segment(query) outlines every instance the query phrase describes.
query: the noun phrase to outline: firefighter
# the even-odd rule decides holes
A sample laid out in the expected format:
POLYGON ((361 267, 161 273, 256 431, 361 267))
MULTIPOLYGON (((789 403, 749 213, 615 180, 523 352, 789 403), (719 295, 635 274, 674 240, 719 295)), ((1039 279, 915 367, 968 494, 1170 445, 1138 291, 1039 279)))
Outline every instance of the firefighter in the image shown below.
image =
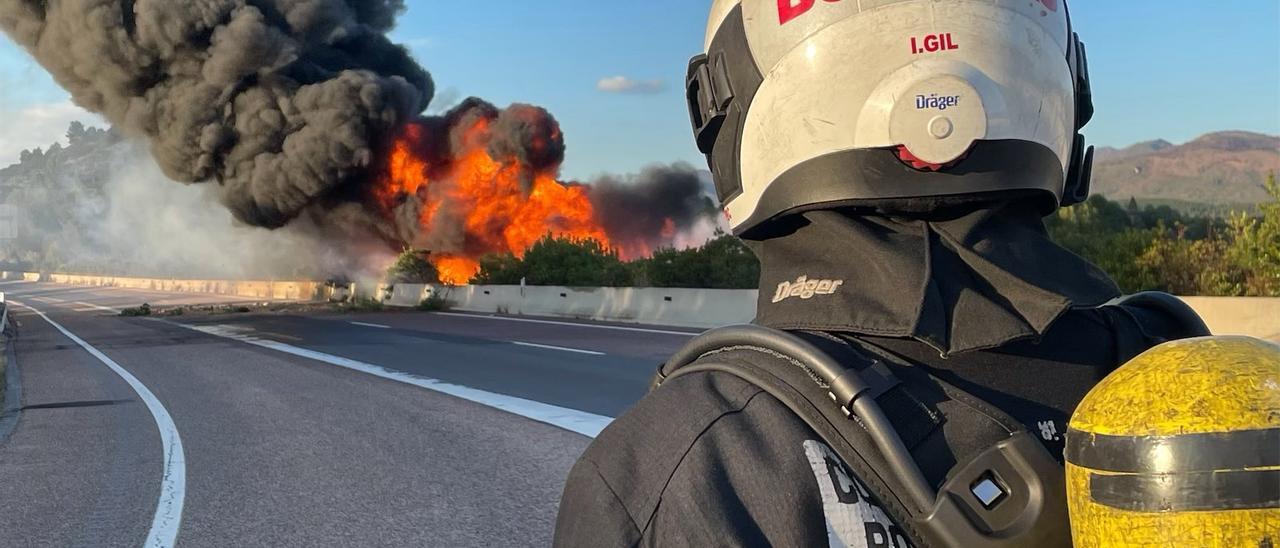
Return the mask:
POLYGON ((570 472, 556 528, 556 546, 1068 546, 1070 538, 1062 462, 1069 416, 1088 392, 1119 365, 1164 341, 1209 334, 1198 317, 1176 299, 1155 293, 1124 299, 1103 271, 1050 241, 1041 219, 1088 197, 1092 154, 1080 132, 1093 114, 1085 53, 1061 0, 714 0, 703 54, 692 59, 687 84, 694 137, 709 163, 730 226, 756 253, 762 266, 756 326, 709 333, 663 366, 653 391, 600 435, 570 472))

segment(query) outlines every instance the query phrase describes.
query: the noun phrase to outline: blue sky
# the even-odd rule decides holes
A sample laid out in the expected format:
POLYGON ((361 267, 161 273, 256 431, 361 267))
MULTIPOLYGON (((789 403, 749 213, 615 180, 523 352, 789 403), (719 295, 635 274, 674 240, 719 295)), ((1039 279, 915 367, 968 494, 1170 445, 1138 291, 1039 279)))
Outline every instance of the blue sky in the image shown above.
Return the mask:
MULTIPOLYGON (((569 148, 564 176, 581 180, 603 172, 630 172, 654 162, 699 161, 686 125, 681 83, 688 58, 699 50, 709 0, 644 0, 592 2, 581 0, 504 0, 466 1, 412 0, 393 36, 409 45, 437 82, 440 105, 473 94, 502 105, 522 101, 545 106, 562 122, 569 148), (608 93, 597 88, 602 79, 618 76, 642 83, 647 93, 608 93)), ((1077 27, 1088 45, 1099 113, 1086 132, 1093 143, 1121 146, 1157 137, 1180 143, 1212 130, 1240 129, 1280 134, 1280 1, 1276 0, 1077 0, 1071 4, 1077 27)), ((0 165, 15 156, 18 148, 48 143, 63 131, 67 120, 84 115, 68 105, 64 93, 17 47, 0 37, 0 117, 11 122, 0 126, 0 165)))

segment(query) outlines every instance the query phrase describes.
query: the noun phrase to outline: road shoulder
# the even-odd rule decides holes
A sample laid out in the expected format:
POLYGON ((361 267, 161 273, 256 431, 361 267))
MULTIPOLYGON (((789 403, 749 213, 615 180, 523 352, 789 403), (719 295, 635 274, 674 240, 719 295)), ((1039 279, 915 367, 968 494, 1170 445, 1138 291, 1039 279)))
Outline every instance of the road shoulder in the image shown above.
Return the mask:
POLYGON ((0 327, 3 331, 0 335, 0 366, 0 444, 5 443, 15 429, 21 414, 22 406, 22 384, 13 341, 13 332, 7 324, 0 327))

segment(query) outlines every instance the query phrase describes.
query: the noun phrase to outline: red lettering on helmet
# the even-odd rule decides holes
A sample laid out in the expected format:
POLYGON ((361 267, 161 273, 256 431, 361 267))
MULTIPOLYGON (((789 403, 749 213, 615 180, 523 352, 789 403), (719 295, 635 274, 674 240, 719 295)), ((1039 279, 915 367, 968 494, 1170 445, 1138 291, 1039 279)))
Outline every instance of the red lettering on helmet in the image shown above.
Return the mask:
POLYGON ((959 49, 959 45, 956 44, 951 33, 942 33, 944 34, 928 35, 921 39, 916 37, 911 37, 910 43, 912 54, 932 53, 959 49))
POLYGON ((807 12, 814 7, 816 0, 778 0, 779 21, 782 26, 807 12))
MULTIPOLYGON (((808 12, 816 5, 816 0, 778 0, 779 19, 781 26, 808 12)), ((842 0, 822 0, 827 3, 837 3, 842 0)))

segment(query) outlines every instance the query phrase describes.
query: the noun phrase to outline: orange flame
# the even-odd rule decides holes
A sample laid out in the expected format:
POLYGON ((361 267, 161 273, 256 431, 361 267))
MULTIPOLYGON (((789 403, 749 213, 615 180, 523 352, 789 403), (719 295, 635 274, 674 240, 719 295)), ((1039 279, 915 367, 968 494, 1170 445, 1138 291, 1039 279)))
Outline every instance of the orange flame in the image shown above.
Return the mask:
POLYGON ((435 255, 432 259, 442 282, 456 285, 466 283, 478 272, 480 267, 478 261, 467 257, 448 255, 435 255))
POLYGON ((416 194, 420 186, 426 183, 425 174, 427 170, 427 163, 414 154, 411 148, 411 143, 423 139, 423 128, 418 125, 409 125, 402 136, 395 140, 388 164, 387 175, 379 186, 374 187, 374 193, 385 210, 389 210, 393 207, 398 196, 402 194, 416 194))
POLYGON ((565 185, 556 180, 553 173, 532 173, 515 158, 493 158, 488 151, 489 122, 481 119, 465 130, 461 152, 446 165, 433 165, 430 160, 417 152, 427 137, 425 127, 411 123, 395 140, 387 164, 386 172, 373 190, 373 196, 388 214, 406 200, 416 200, 420 206, 418 234, 427 236, 446 228, 435 223, 452 222, 460 226, 464 240, 460 249, 433 249, 431 258, 444 283, 465 284, 480 271, 478 258, 491 253, 511 253, 521 258, 534 243, 546 235, 596 240, 613 249, 607 234, 595 217, 595 212, 584 187, 565 185), (451 212, 447 221, 439 213, 443 206, 451 212))

